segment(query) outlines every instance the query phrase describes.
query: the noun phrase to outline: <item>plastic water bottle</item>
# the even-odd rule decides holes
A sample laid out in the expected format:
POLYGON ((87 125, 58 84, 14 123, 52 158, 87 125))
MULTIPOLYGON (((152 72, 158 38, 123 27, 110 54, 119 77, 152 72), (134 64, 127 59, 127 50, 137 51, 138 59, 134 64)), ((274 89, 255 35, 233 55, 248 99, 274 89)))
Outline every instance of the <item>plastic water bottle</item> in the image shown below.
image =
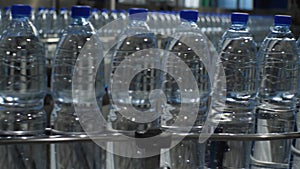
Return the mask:
MULTIPOLYGON (((170 51, 183 60, 191 70, 194 76, 197 83, 201 102, 199 106, 199 116, 195 124, 195 128, 201 127, 204 122, 203 120, 207 110, 208 99, 210 91, 210 83, 207 71, 204 64, 204 60, 209 60, 209 56, 208 45, 207 39, 205 35, 201 34, 200 28, 196 25, 198 18, 198 12, 190 10, 181 10, 180 13, 181 22, 177 30, 173 36, 177 38, 170 38, 166 49, 170 51), (192 50, 193 47, 201 50, 203 55, 199 56, 196 52, 192 50), (195 46, 188 46, 193 45, 195 46)), ((182 92, 179 88, 175 79, 170 77, 169 75, 165 75, 166 81, 164 84, 164 88, 168 101, 172 105, 177 105, 184 102, 184 101, 191 102, 190 100, 181 100, 180 96, 182 92)), ((166 121, 161 125, 164 127, 170 127, 176 118, 184 120, 184 118, 176 117, 180 109, 175 109, 173 113, 173 117, 171 121, 166 121)), ((174 68, 173 65, 167 65, 167 70, 173 73, 178 71, 178 68, 174 68)))
POLYGON ((126 27, 127 22, 126 24, 127 16, 128 15, 126 11, 127 10, 120 10, 118 14, 118 20, 119 18, 122 22, 121 23, 123 24, 120 24, 120 27, 118 31, 117 32, 119 35, 126 27))
POLYGON ((118 19, 118 11, 116 10, 112 10, 110 14, 110 21, 112 21, 118 19))
POLYGON ((123 19, 126 19, 126 14, 125 16, 123 12, 122 15, 116 10, 112 10, 110 16, 110 24, 114 24, 113 29, 110 29, 106 32, 109 34, 111 34, 111 36, 117 38, 124 29, 125 27, 126 29, 126 20, 123 19))
POLYGON ((101 28, 100 16, 99 11, 97 8, 93 8, 91 14, 90 18, 89 19, 89 20, 95 28, 97 30, 101 28))
MULTIPOLYGON (((187 120, 186 116, 187 112, 182 115, 178 115, 182 108, 181 106, 185 104, 190 104, 194 102, 200 101, 198 114, 196 114, 197 118, 192 129, 193 130, 201 130, 208 110, 208 101, 210 90, 210 83, 208 73, 205 67, 205 63, 208 64, 209 59, 209 54, 207 40, 206 36, 203 35, 197 25, 198 15, 198 11, 186 10, 182 10, 180 13, 181 22, 177 30, 173 35, 174 39, 170 38, 166 49, 170 51, 182 60, 190 69, 197 83, 199 92, 199 98, 191 100, 180 98, 184 95, 187 96, 189 92, 182 91, 179 87, 177 82, 178 80, 185 81, 186 77, 180 77, 180 79, 176 79, 167 74, 165 76, 164 91, 171 111, 163 114, 162 121, 162 127, 167 128, 176 128, 180 131, 180 127, 191 127, 189 126, 174 126, 174 121, 183 121, 187 120), (199 54, 195 50, 201 51, 201 57, 199 54)), ((204 156, 205 144, 199 144, 197 139, 192 139, 188 140, 184 140, 170 150, 170 161, 169 167, 175 169, 203 168, 204 164, 204 156)), ((176 66, 172 64, 167 65, 167 73, 176 74, 176 72, 184 72, 185 68, 176 66)), ((179 61, 171 61, 171 63, 175 63, 179 61)), ((192 93, 196 91, 188 91, 192 93)), ((185 82, 189 83, 191 82, 187 81, 185 82)), ((191 111, 190 109, 185 111, 191 111)))
POLYGON ((2 14, 3 12, 1 6, 0 7, 0 35, 2 33, 3 29, 3 19, 2 14))
POLYGON ((109 22, 109 17, 108 10, 106 9, 102 9, 101 12, 100 20, 101 24, 101 28, 102 27, 109 22))
MULTIPOLYGON (((36 29, 29 20, 31 12, 31 7, 27 5, 13 5, 11 9, 12 15, 12 20, 9 25, 3 33, 0 40, 0 72, 1 77, 0 88, 0 106, 1 114, 0 121, 1 135, 6 135, 12 137, 40 136, 44 134, 46 126, 46 114, 44 111, 44 99, 46 91, 46 82, 47 84, 45 61, 45 53, 43 45, 40 41, 36 29)), ((20 144, 16 145, 0 145, 1 168, 20 169, 46 169, 46 150, 47 146, 43 144, 31 144, 27 145, 20 144)))
MULTIPOLYGON (((114 72, 118 67, 120 63, 124 60, 126 56, 130 56, 132 53, 137 52, 144 49, 148 49, 157 47, 157 43, 154 34, 149 31, 149 28, 146 22, 147 15, 146 14, 147 10, 138 8, 136 9, 130 9, 129 12, 130 16, 130 20, 126 30, 123 34, 129 35, 135 33, 135 32, 144 34, 127 37, 116 47, 115 52, 112 63, 112 76, 114 76, 114 72), (142 13, 138 16, 143 15, 140 17, 134 17, 138 14, 135 13, 142 13), (150 33, 143 33, 148 31, 150 33)), ((156 82, 153 80, 157 80, 157 76, 156 78, 151 71, 155 71, 150 69, 149 72, 143 71, 137 75, 137 77, 133 79, 129 89, 132 94, 132 100, 125 104, 134 104, 137 108, 140 107, 145 109, 149 108, 150 104, 148 98, 149 92, 156 88, 156 82), (145 80, 143 81, 143 78, 148 78, 152 81, 147 84, 142 84, 145 80), (148 77, 142 77, 143 74, 147 75, 152 73, 152 76, 148 77), (142 79, 137 79, 141 77, 142 79)), ((113 123, 113 128, 120 130, 136 130, 138 123, 133 122, 134 120, 127 119, 116 112, 114 112, 118 114, 116 119, 112 119, 113 123)), ((117 83, 119 82, 110 82, 116 85, 123 85, 123 82, 117 83)), ((123 98, 122 93, 120 93, 121 97, 119 98, 123 98)), ((123 76, 127 76, 125 71, 123 76)), ((123 102, 123 99, 118 101, 123 102)), ((132 69, 129 66, 128 69, 132 69)), ((117 76, 113 78, 118 78, 117 76)))
POLYGON ((67 8, 60 8, 57 20, 57 30, 58 28, 57 32, 59 33, 59 38, 62 34, 62 31, 69 25, 70 19, 70 18, 67 8))
POLYGON ((118 18, 126 19, 127 15, 127 14, 126 10, 121 10, 120 9, 118 18))
MULTIPOLYGON (((292 158, 293 164, 293 169, 300 169, 300 139, 296 139, 295 142, 293 153, 293 160, 292 158)), ((296 98, 296 131, 299 132, 300 130, 300 90, 300 83, 298 83, 298 90, 296 98)), ((300 37, 297 41, 298 56, 300 56, 300 37)))
POLYGON ((150 12, 148 18, 148 20, 147 21, 151 31, 155 33, 157 32, 159 23, 158 22, 158 15, 156 11, 154 10, 150 12))
MULTIPOLYGON (((225 105, 221 105, 225 109, 217 115, 215 116, 219 118, 219 125, 215 132, 222 133, 249 134, 254 133, 254 108, 256 104, 255 100, 255 96, 257 88, 258 75, 257 66, 257 55, 256 44, 253 39, 252 35, 247 28, 248 17, 248 13, 232 13, 231 18, 231 26, 223 35, 219 45, 219 54, 224 70, 226 81, 226 98, 225 105)), ((250 161, 251 141, 214 141, 210 143, 209 153, 210 157, 208 167, 217 168, 250 168, 250 161)))
MULTIPOLYGON (((49 8, 48 10, 44 10, 44 16, 42 13, 41 23, 42 21, 42 32, 41 36, 42 36, 45 43, 46 53, 47 64, 48 68, 48 72, 51 72, 51 68, 55 50, 57 46, 59 32, 58 28, 58 19, 57 14, 54 8, 49 8)), ((50 83, 48 86, 50 87, 50 83)))
MULTIPOLYGON (((90 13, 90 7, 86 6, 73 6, 71 10, 72 20, 69 26, 64 31, 57 48, 55 55, 52 72, 52 91, 55 104, 55 108, 52 115, 53 117, 53 128, 55 132, 59 134, 62 133, 66 135, 72 135, 85 134, 80 124, 79 120, 80 120, 75 111, 74 106, 75 101, 72 96, 72 78, 76 60, 82 48, 94 33, 94 28, 88 20, 90 13)), ((94 143, 64 143, 56 145, 56 159, 57 169, 73 168, 74 169, 93 169, 100 168, 106 163, 102 161, 104 153, 100 153, 104 151, 94 143)), ((100 102, 100 98, 104 91, 104 87, 101 87, 102 81, 99 73, 96 79, 91 78, 91 81, 82 82, 84 86, 82 87, 88 89, 95 88, 97 99, 100 102)), ((96 58, 91 56, 84 67, 90 67, 88 64, 92 65, 96 58)), ((85 74, 82 76, 90 76, 95 72, 91 72, 91 74, 85 74)))
MULTIPOLYGON (((274 19, 274 26, 269 35, 265 38, 259 51, 259 58, 260 82, 257 96, 258 104, 256 112, 257 133, 285 133, 293 131, 295 122, 295 95, 297 91, 297 85, 299 77, 299 58, 297 54, 296 40, 290 30, 291 20, 291 16, 281 15, 276 15, 274 19)), ((291 145, 291 140, 283 139, 284 140, 260 141, 255 141, 254 144, 252 156, 252 168, 259 168, 263 167, 268 168, 289 168, 291 145)))
POLYGON ((58 21, 57 23, 58 19, 57 14, 55 10, 55 8, 49 8, 46 14, 46 20, 47 26, 45 32, 45 37, 43 38, 57 38, 58 36, 59 31, 58 28, 58 21))
POLYGON ((37 12, 35 13, 36 17, 35 15, 35 20, 34 24, 36 27, 40 36, 43 36, 45 25, 44 26, 46 17, 45 8, 41 7, 39 7, 37 12))
POLYGON ((31 14, 29 18, 29 20, 33 23, 35 23, 35 18, 36 14, 35 13, 37 12, 34 8, 31 12, 31 14))
POLYGON ((108 29, 110 28, 104 27, 103 29, 102 27, 106 25, 106 24, 110 22, 110 17, 108 13, 108 10, 106 9, 102 9, 100 14, 100 18, 99 22, 100 22, 99 28, 102 28, 101 31, 100 33, 99 31, 101 37, 102 36, 107 36, 111 37, 113 36, 111 32, 113 31, 108 29))
POLYGON ((11 11, 9 6, 6 6, 4 9, 3 13, 2 14, 2 28, 5 29, 8 25, 12 19, 11 11))
POLYGON ((171 27, 172 31, 170 32, 174 33, 176 30, 176 26, 180 24, 180 17, 178 12, 174 11, 172 11, 171 14, 172 22, 172 26, 171 27))
MULTIPOLYGON (((114 56, 113 54, 111 79, 116 79, 110 81, 110 86, 115 85, 114 86, 119 89, 124 86, 124 82, 120 80, 123 77, 127 77, 131 74, 127 73, 133 71, 139 67, 146 67, 148 62, 147 58, 134 57, 134 54, 140 51, 152 48, 157 48, 157 43, 154 34, 149 31, 149 28, 146 22, 147 18, 147 10, 145 9, 133 8, 135 9, 129 9, 129 22, 123 35, 128 35, 128 37, 121 37, 122 41, 116 46, 114 56), (133 57, 129 60, 137 61, 141 66, 132 66, 122 67, 126 69, 120 73, 122 74, 115 74, 115 72, 118 68, 120 63, 129 57, 133 57)), ((150 92, 158 87, 160 82, 159 83, 160 74, 158 70, 152 69, 146 69, 148 70, 143 70, 134 77, 131 81, 129 89, 126 93, 119 92, 114 94, 117 95, 116 99, 111 101, 112 107, 108 118, 111 123, 112 128, 116 130, 143 132, 151 128, 159 128, 157 120, 147 123, 140 123, 135 121, 135 117, 124 117, 119 111, 120 109, 124 110, 131 105, 139 111, 150 111, 150 103, 149 96, 150 92), (129 92, 130 97, 129 99, 125 98, 127 92, 129 92)), ((131 158, 127 158, 115 155, 114 160, 115 168, 124 168, 125 165, 129 168, 144 168, 144 160, 131 158)), ((120 147, 122 152, 130 152, 131 147, 120 147)), ((109 87, 109 93, 115 92, 109 87)), ((149 113, 155 113, 155 109, 154 112, 149 113)))

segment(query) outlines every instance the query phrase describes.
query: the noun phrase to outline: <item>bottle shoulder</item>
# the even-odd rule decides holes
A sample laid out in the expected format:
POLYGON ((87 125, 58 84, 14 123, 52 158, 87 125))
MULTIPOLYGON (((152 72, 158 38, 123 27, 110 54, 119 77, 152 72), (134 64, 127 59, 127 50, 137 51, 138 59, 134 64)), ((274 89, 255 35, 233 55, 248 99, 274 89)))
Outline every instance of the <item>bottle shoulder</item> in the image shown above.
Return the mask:
POLYGON ((79 24, 70 24, 63 32, 58 44, 59 47, 71 45, 68 44, 72 44, 83 45, 87 40, 91 39, 89 38, 95 34, 93 26, 88 22, 88 23, 83 25, 79 24))
MULTIPOLYGON (((149 34, 149 35, 153 32, 151 32, 148 24, 146 23, 148 22, 136 20, 128 20, 128 23, 126 29, 124 29, 122 34, 128 36, 130 36, 140 34, 149 34)), ((116 23, 116 24, 120 24, 121 23, 116 23)), ((119 21, 121 22, 121 20, 119 21)))
POLYGON ((253 39, 253 36, 247 29, 243 30, 237 30, 229 29, 222 35, 222 39, 241 39, 239 38, 246 39, 253 39))
POLYGON ((296 40, 292 32, 290 31, 278 31, 272 30, 267 36, 266 38, 270 39, 273 38, 278 39, 291 40, 295 40, 296 42, 296 40))
POLYGON ((190 52, 194 51, 198 51, 207 52, 206 50, 209 48, 208 39, 207 37, 202 34, 198 32, 178 32, 169 37, 166 47, 167 50, 176 51, 180 52, 181 51, 186 51, 186 52, 190 51, 190 52))
POLYGON ((166 47, 168 50, 177 51, 183 50, 184 51, 189 51, 202 50, 206 48, 208 48, 208 43, 209 39, 207 38, 205 34, 203 34, 195 22, 181 22, 181 23, 177 28, 175 32, 169 37, 166 47))
POLYGON ((39 38, 38 32, 34 25, 27 19, 15 19, 10 22, 10 24, 4 30, 1 37, 18 37, 22 36, 31 37, 35 36, 35 37, 39 38))
POLYGON ((275 52, 284 53, 297 53, 297 45, 296 40, 291 32, 287 33, 277 33, 271 32, 264 40, 261 46, 260 51, 263 51, 277 53, 275 52))
POLYGON ((223 52, 242 53, 247 53, 252 52, 253 54, 256 53, 257 49, 257 45, 254 39, 252 34, 248 31, 239 31, 227 30, 223 35, 219 43, 219 47, 218 49, 219 53, 223 52))
POLYGON ((132 35, 125 35, 120 38, 121 41, 122 42, 117 44, 116 49, 124 51, 137 51, 145 49, 154 48, 158 47, 157 46, 157 41, 154 34, 150 32, 148 33, 144 33, 132 35))
POLYGON ((154 33, 150 31, 149 27, 145 21, 130 21, 129 25, 127 27, 123 32, 119 38, 121 42, 120 44, 119 42, 116 48, 119 50, 126 50, 135 51, 149 48, 153 48, 157 47, 157 41, 156 37, 154 33))
POLYGON ((94 34, 95 30, 93 26, 90 22, 85 22, 87 23, 79 23, 81 24, 76 23, 72 23, 66 27, 67 28, 63 31, 63 35, 70 34, 68 35, 73 34, 94 34))
POLYGON ((65 49, 69 49, 78 48, 77 50, 79 50, 83 47, 86 42, 90 40, 90 39, 93 34, 85 33, 87 34, 64 34, 60 39, 58 43, 58 47, 57 50, 65 49))
POLYGON ((43 43, 40 41, 38 37, 34 36, 3 36, 0 41, 0 46, 2 49, 9 50, 20 51, 25 50, 35 52, 42 52, 45 50, 44 47, 43 43))

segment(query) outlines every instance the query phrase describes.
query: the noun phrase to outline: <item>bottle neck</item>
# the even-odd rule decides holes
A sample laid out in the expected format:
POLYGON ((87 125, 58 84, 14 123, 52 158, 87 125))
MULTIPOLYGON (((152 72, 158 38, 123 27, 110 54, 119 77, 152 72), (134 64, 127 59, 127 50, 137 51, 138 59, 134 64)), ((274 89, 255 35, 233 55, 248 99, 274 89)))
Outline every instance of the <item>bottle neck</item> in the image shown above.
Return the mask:
POLYGON ((88 18, 79 17, 76 17, 72 18, 72 24, 75 25, 84 25, 88 24, 89 20, 88 22, 88 18))
POLYGON ((247 29, 247 24, 240 24, 234 23, 230 26, 230 30, 241 31, 246 31, 247 29))
POLYGON ((142 31, 149 31, 149 27, 146 21, 142 20, 130 19, 129 28, 127 29, 136 28, 137 28, 141 30, 142 31))
POLYGON ((192 21, 181 21, 181 24, 179 26, 179 30, 190 30, 193 29, 191 30, 198 29, 198 25, 194 22, 192 21))
POLYGON ((8 31, 13 30, 9 28, 9 27, 13 27, 15 29, 28 29, 33 26, 31 22, 28 17, 20 16, 14 16, 12 19, 12 20, 9 25, 7 29, 8 31), (18 28, 19 27, 21 28, 18 28))
POLYGON ((72 17, 72 21, 71 22, 65 30, 64 28, 63 35, 76 34, 86 34, 91 35, 95 33, 95 30, 93 26, 89 21, 88 18, 80 17, 72 17))
POLYGON ((287 33, 291 32, 290 27, 291 26, 285 25, 275 25, 273 28, 273 32, 278 33, 287 33))
POLYGON ((179 26, 177 31, 180 32, 187 32, 196 31, 200 28, 198 26, 195 22, 191 21, 188 21, 184 20, 183 22, 182 20, 179 26))
POLYGON ((14 16, 13 15, 12 20, 25 21, 29 21, 29 17, 25 16, 14 16))

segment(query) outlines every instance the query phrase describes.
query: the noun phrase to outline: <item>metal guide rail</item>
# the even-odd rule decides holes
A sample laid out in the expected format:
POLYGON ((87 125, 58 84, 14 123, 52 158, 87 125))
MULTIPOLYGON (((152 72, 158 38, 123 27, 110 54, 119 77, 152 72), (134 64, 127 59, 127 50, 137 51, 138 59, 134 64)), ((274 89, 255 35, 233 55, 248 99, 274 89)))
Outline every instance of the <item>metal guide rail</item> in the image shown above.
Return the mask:
MULTIPOLYGON (((0 144, 15 144, 38 143, 56 143, 71 142, 75 142, 92 141, 88 135, 84 134, 74 134, 70 135, 64 134, 55 134, 56 132, 50 129, 47 129, 45 135, 41 136, 6 136, 4 135, 0 136, 0 144)), ((242 134, 220 133, 212 134, 209 138, 209 140, 220 141, 230 140, 237 141, 259 141, 270 140, 291 139, 300 138, 300 132, 292 132, 288 133, 276 133, 254 134, 242 134)), ((96 139, 98 141, 109 142, 128 141, 123 137, 119 137, 124 134, 129 137, 135 137, 135 132, 120 132, 106 131, 93 136, 93 139, 96 139)), ((186 139, 198 139, 200 134, 200 133, 168 133, 164 132, 158 136, 162 138, 181 139, 183 137, 186 139)))

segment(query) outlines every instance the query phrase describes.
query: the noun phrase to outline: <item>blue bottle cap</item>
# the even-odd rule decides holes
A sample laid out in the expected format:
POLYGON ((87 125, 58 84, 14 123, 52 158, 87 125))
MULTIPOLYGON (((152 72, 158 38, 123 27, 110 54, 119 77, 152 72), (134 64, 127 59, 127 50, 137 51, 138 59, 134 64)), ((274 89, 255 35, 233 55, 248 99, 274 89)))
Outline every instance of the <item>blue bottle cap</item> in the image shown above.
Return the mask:
POLYGON ((234 24, 247 24, 249 16, 249 14, 247 13, 237 13, 235 12, 231 14, 231 23, 234 24))
POLYGON ((108 10, 104 8, 104 9, 101 10, 101 12, 108 13, 108 10))
POLYGON ((41 11, 45 9, 44 7, 40 7, 39 6, 38 11, 41 11))
POLYGON ((180 13, 180 18, 184 20, 193 22, 197 22, 198 18, 198 11, 194 10, 181 10, 180 13))
POLYGON ((52 7, 48 9, 51 11, 54 11, 56 9, 52 7))
POLYGON ((126 10, 119 10, 119 13, 126 13, 126 10))
POLYGON ((274 20, 275 27, 276 26, 290 26, 292 21, 292 17, 289 15, 275 15, 274 20))
POLYGON ((141 20, 146 21, 147 19, 147 15, 148 9, 142 8, 130 8, 128 11, 129 14, 131 19, 137 20, 141 20), (134 15, 135 14, 137 15, 134 15))
POLYGON ((93 8, 92 11, 93 12, 97 12, 100 11, 96 8, 93 8))
POLYGON ((119 11, 115 10, 111 10, 111 13, 117 13, 119 11))
POLYGON ((6 11, 10 10, 10 7, 9 6, 5 6, 4 9, 6 11))
POLYGON ((30 5, 20 4, 14 4, 16 5, 12 5, 11 10, 12 16, 13 18, 22 17, 29 17, 31 15, 31 11, 32 9, 30 5))
POLYGON ((73 6, 71 9, 71 17, 74 18, 80 17, 81 19, 81 17, 84 18, 88 18, 90 15, 90 7, 88 6, 73 6))
POLYGON ((179 13, 176 11, 172 11, 171 12, 173 15, 177 15, 179 13))
POLYGON ((62 7, 64 8, 60 8, 60 11, 66 11, 68 9, 66 8, 62 7))

